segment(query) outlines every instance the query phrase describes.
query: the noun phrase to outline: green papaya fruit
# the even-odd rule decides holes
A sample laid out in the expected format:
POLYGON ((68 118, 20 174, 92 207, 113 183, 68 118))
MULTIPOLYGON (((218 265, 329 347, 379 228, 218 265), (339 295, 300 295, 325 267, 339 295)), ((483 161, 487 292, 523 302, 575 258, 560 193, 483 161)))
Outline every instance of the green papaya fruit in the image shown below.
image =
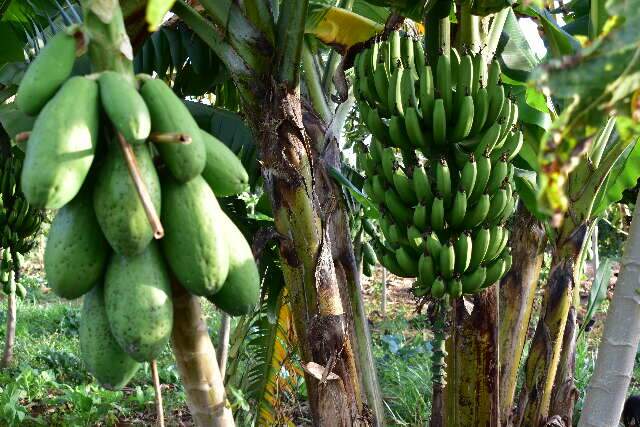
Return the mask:
POLYGON ((43 208, 58 209, 74 198, 82 186, 93 160, 97 142, 99 114, 98 103, 98 87, 95 81, 82 77, 73 77, 66 82, 38 116, 28 142, 21 178, 21 187, 27 201, 35 207, 43 208))
POLYGON ((220 290, 209 298, 218 308, 233 316, 245 315, 251 312, 257 304, 260 298, 260 276, 250 247, 239 228, 222 212, 222 225, 229 255, 229 269, 226 281, 220 290))
POLYGON ((94 288, 83 300, 79 331, 81 357, 87 369, 98 381, 105 388, 115 390, 123 388, 131 380, 141 365, 120 348, 111 332, 105 308, 103 288, 100 284, 94 288))
POLYGON ((238 157, 223 143, 213 136, 204 131, 201 131, 201 137, 206 150, 206 165, 202 172, 202 176, 209 185, 217 197, 221 197, 233 195, 243 192, 248 186, 248 174, 238 157))
POLYGON ((113 336, 123 350, 139 362, 155 360, 166 346, 169 340, 173 324, 173 310, 170 278, 157 243, 153 242, 140 254, 132 256, 113 255, 105 275, 104 295, 107 315, 113 336))
POLYGON ((44 264, 46 276, 50 287, 61 297, 69 299, 77 298, 91 290, 102 278, 104 270, 106 266, 109 249, 107 242, 103 236, 95 216, 89 189, 83 189, 72 201, 59 210, 53 221, 49 232, 44 255, 44 264))
POLYGON ((148 109, 144 100, 138 92, 132 81, 126 78, 123 74, 112 71, 102 72, 98 80, 100 91, 101 104, 110 120, 115 127, 130 144, 143 143, 148 137, 151 129, 151 121, 148 109))
POLYGON ((156 79, 149 79, 144 81, 140 92, 145 101, 150 113, 152 131, 160 133, 183 133, 191 137, 192 142, 186 145, 166 143, 157 144, 158 151, 173 176, 180 182, 186 182, 197 176, 203 171, 206 161, 206 152, 201 136, 199 127, 184 104, 162 80, 156 79))
MULTIPOLYGON (((98 222, 107 240, 115 252, 122 255, 133 255, 142 252, 153 238, 153 232, 127 167, 122 151, 115 143, 109 150, 96 178, 93 194, 93 204, 98 222)), ((140 173, 157 212, 161 212, 161 192, 159 178, 155 169, 149 149, 146 143, 132 146, 137 162, 140 173)))
POLYGON ((16 103, 19 109, 30 115, 36 115, 55 94, 71 73, 75 59, 76 43, 74 36, 64 32, 60 32, 51 38, 29 66, 21 82, 16 95, 16 103))
POLYGON ((229 269, 228 251, 223 224, 224 215, 212 191, 202 177, 198 176, 185 183, 180 183, 171 177, 167 176, 162 179, 162 194, 163 206, 161 218, 165 231, 165 236, 161 241, 164 254, 171 269, 181 284, 193 294, 201 296, 210 296, 219 291, 226 280, 229 269))

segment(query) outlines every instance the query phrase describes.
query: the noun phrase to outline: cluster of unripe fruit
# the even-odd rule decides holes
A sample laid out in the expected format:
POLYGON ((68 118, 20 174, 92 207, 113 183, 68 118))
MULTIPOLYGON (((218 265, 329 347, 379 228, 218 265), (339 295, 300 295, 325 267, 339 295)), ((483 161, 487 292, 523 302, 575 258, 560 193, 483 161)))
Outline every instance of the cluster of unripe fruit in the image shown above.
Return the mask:
POLYGON ((476 292, 496 282, 511 268, 511 257, 508 245, 509 233, 504 224, 515 210, 517 200, 514 189, 512 160, 523 146, 523 135, 518 126, 518 106, 504 93, 499 62, 487 62, 482 54, 466 51, 461 55, 454 49, 437 57, 431 65, 427 63, 422 43, 397 31, 391 34, 388 41, 378 41, 357 55, 354 64, 355 77, 354 88, 361 118, 372 134, 371 144, 358 146, 357 163, 366 175, 364 191, 380 207, 381 217, 379 222, 384 238, 376 247, 378 258, 389 271, 403 277, 417 277, 413 290, 417 296, 431 295, 438 299, 447 294, 453 297, 476 292))

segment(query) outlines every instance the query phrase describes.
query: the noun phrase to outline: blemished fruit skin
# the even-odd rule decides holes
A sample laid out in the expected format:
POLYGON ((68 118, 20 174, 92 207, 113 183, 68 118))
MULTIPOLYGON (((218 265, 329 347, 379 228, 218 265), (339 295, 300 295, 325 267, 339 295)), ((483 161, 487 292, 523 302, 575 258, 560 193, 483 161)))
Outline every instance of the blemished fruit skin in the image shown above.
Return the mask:
POLYGON ((209 185, 217 197, 231 196, 242 192, 247 189, 249 178, 247 172, 239 159, 232 150, 219 140, 205 131, 201 131, 201 138, 205 147, 206 153, 206 162, 204 170, 202 172, 202 176, 209 185))
POLYGON ((98 80, 100 91, 100 97, 103 108, 112 124, 123 136, 129 143, 135 144, 144 142, 149 136, 151 129, 151 121, 148 109, 144 100, 136 89, 132 81, 128 80, 123 74, 112 71, 102 72, 98 80))
POLYGON ((69 299, 78 298, 90 290, 101 281, 107 263, 109 252, 108 244, 103 236, 93 210, 90 188, 82 190, 73 200, 58 211, 49 231, 44 257, 44 264, 47 280, 50 286, 58 296, 69 299))
POLYGON ((250 313, 257 304, 260 298, 260 275, 250 246, 237 226, 223 213, 220 226, 224 228, 224 238, 227 244, 229 256, 229 269, 226 281, 220 290, 209 298, 218 308, 233 316, 238 316, 250 313))
POLYGON ((81 355, 83 362, 87 369, 98 381, 104 388, 115 390, 122 389, 131 379, 140 367, 138 363, 120 348, 112 334, 106 312, 104 300, 103 287, 99 285, 86 295, 83 301, 79 331, 79 336, 81 355))
POLYGON ((58 209, 73 199, 82 186, 92 164, 97 143, 99 115, 98 103, 98 87, 95 81, 82 77, 73 77, 67 81, 41 112, 36 120, 28 142, 21 179, 21 188, 29 203, 39 208, 58 209))
POLYGON ((186 182, 201 174, 205 166, 206 160, 206 152, 201 137, 200 129, 184 104, 161 79, 150 79, 143 82, 140 92, 149 110, 151 121, 152 132, 165 133, 183 133, 191 137, 192 142, 186 145, 166 143, 156 145, 164 162, 173 176, 180 182, 186 182))
POLYGON ((153 242, 140 254, 132 256, 113 255, 105 275, 104 296, 107 315, 113 336, 124 351, 139 362, 150 361, 158 357, 169 341, 173 324, 173 307, 171 297, 171 285, 169 275, 158 244, 153 242))
POLYGON ((75 37, 60 31, 48 41, 46 45, 30 65, 21 82, 16 95, 16 103, 19 109, 28 115, 36 115, 54 95, 71 74, 75 59, 76 45, 75 37))
POLYGON ((219 291, 227 278, 229 267, 229 257, 223 224, 223 213, 212 191, 203 178, 199 176, 186 183, 180 183, 168 176, 162 178, 162 194, 163 206, 161 218, 165 231, 165 237, 161 240, 164 253, 170 267, 180 283, 193 294, 201 296, 210 296, 219 291))
MULTIPOLYGON (((98 222, 108 242, 115 252, 122 255, 133 255, 142 252, 153 238, 153 232, 138 194, 125 162, 121 149, 114 143, 110 148, 97 174, 93 192, 93 204, 98 222)), ((161 211, 161 191, 159 178, 155 169, 148 146, 144 144, 132 146, 141 176, 157 212, 161 211)))

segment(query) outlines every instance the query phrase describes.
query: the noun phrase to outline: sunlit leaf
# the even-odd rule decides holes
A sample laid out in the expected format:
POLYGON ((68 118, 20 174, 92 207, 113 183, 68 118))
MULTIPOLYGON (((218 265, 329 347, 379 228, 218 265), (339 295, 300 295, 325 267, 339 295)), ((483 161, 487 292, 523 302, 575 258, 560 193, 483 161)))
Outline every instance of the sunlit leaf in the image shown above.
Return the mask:
POLYGON ((356 44, 361 43, 373 37, 384 29, 383 25, 356 13, 342 8, 322 5, 312 4, 309 9, 315 8, 310 11, 306 27, 306 32, 314 35, 325 44, 333 46, 342 51, 346 51, 350 47, 356 44))
POLYGON ((171 8, 175 2, 175 0, 148 0, 146 11, 146 19, 149 26, 149 31, 156 31, 162 22, 164 17, 171 8))

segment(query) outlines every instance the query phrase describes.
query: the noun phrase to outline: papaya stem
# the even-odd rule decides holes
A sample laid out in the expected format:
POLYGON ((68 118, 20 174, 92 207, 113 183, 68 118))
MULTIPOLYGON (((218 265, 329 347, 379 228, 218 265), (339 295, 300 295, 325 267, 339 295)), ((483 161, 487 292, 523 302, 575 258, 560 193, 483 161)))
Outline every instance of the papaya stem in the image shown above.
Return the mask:
POLYGON ((157 360, 153 359, 151 362, 151 366, 152 378, 154 386, 155 398, 156 409, 157 419, 157 424, 159 427, 163 427, 165 426, 163 410, 163 403, 161 391, 161 385, 159 379, 157 364, 157 360))
POLYGON ((15 139, 16 143, 20 144, 26 142, 29 138, 31 134, 31 131, 24 131, 26 132, 21 132, 17 134, 16 133, 15 139))
POLYGON ((149 138, 152 142, 156 143, 165 144, 173 144, 186 145, 191 144, 192 140, 191 136, 183 133, 166 133, 154 132, 150 134, 149 138))
POLYGON ((121 147, 128 170, 146 214, 148 220, 153 230, 155 239, 161 239, 164 235, 164 230, 145 183, 141 176, 137 161, 130 144, 125 139, 119 132, 117 134, 120 147, 121 147))

